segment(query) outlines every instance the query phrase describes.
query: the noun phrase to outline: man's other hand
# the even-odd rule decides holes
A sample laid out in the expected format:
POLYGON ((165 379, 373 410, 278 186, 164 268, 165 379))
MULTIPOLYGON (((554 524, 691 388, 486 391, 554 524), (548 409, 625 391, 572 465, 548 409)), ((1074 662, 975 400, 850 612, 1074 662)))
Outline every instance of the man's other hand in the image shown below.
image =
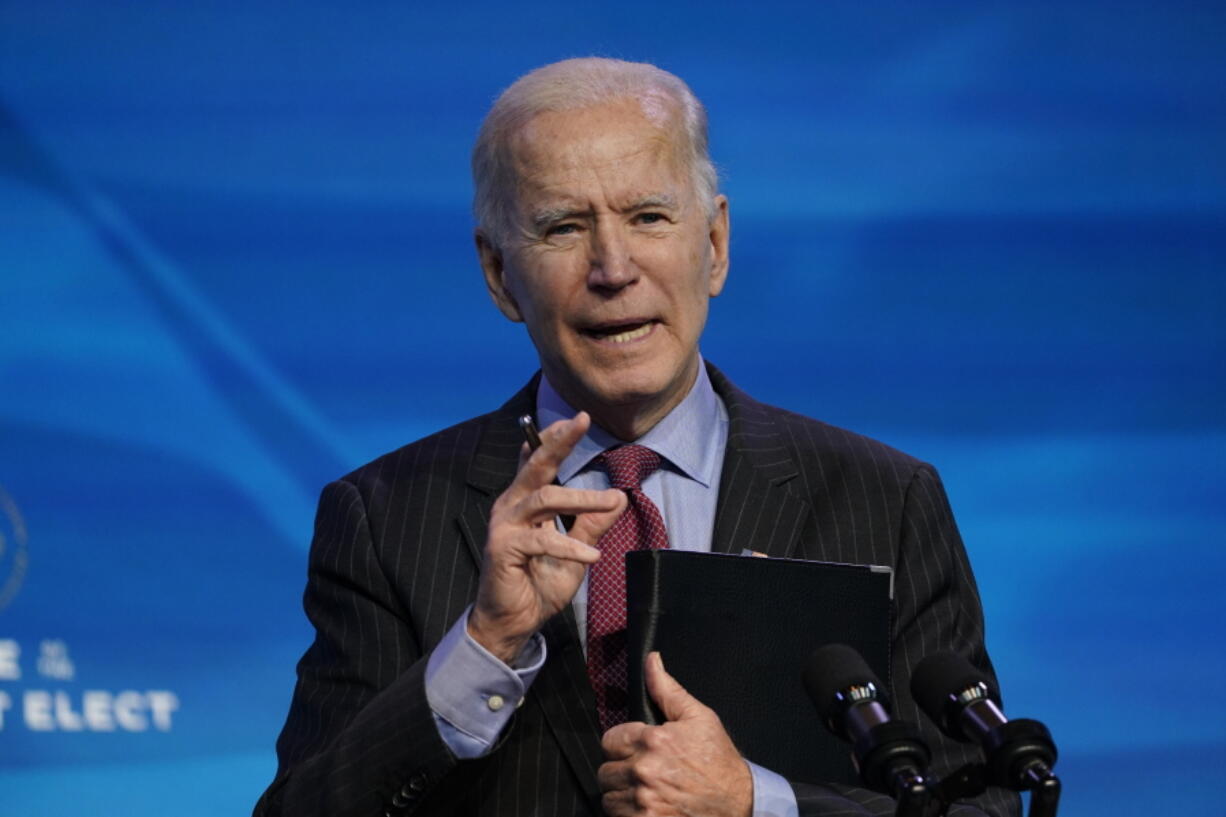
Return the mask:
POLYGON ((598 771, 603 807, 609 817, 628 815, 708 815, 749 817, 753 804, 753 782, 748 766, 732 743, 715 712, 692 696, 665 671, 658 652, 650 654, 645 664, 645 678, 649 693, 668 720, 657 727, 638 722, 623 723, 608 730, 601 741, 607 760, 598 771))
POLYGON ((469 635, 507 665, 519 655, 528 639, 569 602, 581 584, 586 566, 599 560, 600 552, 593 546, 627 506, 625 493, 617 490, 591 491, 565 488, 554 484, 559 465, 591 426, 589 416, 581 411, 575 418, 556 422, 541 432, 541 446, 530 454, 525 446, 518 475, 492 506, 476 602, 467 623, 469 635), (558 531, 555 520, 560 515, 576 517, 568 536, 558 531))

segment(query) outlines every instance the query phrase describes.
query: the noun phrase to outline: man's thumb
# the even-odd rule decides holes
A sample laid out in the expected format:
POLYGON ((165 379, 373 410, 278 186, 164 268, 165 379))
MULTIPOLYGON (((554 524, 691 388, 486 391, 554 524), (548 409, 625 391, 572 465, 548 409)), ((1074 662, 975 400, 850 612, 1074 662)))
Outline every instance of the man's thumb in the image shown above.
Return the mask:
POLYGON ((668 721, 681 720, 694 715, 696 708, 701 707, 701 703, 686 691, 665 669, 659 652, 651 652, 645 662, 645 681, 649 693, 668 721))

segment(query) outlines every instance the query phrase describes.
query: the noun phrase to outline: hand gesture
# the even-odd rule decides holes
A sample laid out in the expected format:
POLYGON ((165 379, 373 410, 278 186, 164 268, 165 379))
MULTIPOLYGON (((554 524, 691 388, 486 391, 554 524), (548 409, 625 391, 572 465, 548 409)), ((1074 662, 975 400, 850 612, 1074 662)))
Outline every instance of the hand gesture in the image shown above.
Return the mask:
POLYGON ((596 491, 572 489, 553 484, 559 466, 590 427, 590 417, 582 411, 574 419, 558 421, 541 432, 541 447, 529 454, 525 445, 517 477, 492 506, 476 602, 468 620, 468 632, 476 641, 507 664, 512 662, 534 632, 568 604, 582 582, 586 566, 599 560, 600 552, 593 546, 623 511, 627 501, 624 493, 615 489, 596 491), (558 530, 555 520, 558 515, 574 516, 576 521, 567 535, 558 530))

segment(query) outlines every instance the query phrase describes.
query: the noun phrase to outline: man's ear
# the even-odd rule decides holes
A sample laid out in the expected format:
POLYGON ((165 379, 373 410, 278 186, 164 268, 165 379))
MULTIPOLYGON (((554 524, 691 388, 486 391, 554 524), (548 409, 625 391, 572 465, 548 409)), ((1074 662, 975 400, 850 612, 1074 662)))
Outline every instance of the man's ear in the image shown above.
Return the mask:
POLYGON ((730 230, 728 198, 722 194, 715 197, 715 213, 709 223, 709 240, 711 244, 711 266, 709 282, 709 296, 714 297, 719 295, 725 284, 729 267, 729 252, 730 230))
POLYGON ((481 228, 476 228, 474 238, 480 263, 489 293, 496 306, 510 321, 523 322, 523 318, 518 306, 506 285, 505 278, 506 271, 501 250, 493 244, 489 237, 481 228))

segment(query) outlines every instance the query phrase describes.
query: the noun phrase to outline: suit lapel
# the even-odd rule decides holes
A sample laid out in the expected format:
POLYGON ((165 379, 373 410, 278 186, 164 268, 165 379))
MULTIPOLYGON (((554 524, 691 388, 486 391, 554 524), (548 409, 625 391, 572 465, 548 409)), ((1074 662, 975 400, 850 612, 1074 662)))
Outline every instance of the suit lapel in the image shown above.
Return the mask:
MULTIPOLYGON (((591 690, 573 611, 569 604, 563 611, 549 620, 542 629, 549 657, 528 692, 528 700, 538 706, 594 810, 598 813, 600 797, 595 772, 603 761, 594 695, 591 690)), ((457 520, 475 564, 480 567, 492 503, 514 479, 523 438, 515 420, 523 414, 534 412, 539 375, 491 416, 475 449, 468 476, 470 490, 457 520)))
POLYGON ((792 557, 796 551, 804 523, 813 511, 810 503, 792 492, 788 484, 800 474, 785 440, 766 407, 739 390, 715 367, 707 365, 713 386, 729 411, 729 431, 721 477, 712 546, 714 552, 739 554, 746 549, 779 558, 792 557))
POLYGON ((484 543, 488 532, 488 519, 493 502, 511 483, 517 470, 519 452, 523 442, 523 436, 516 423, 517 417, 534 411, 536 389, 539 381, 539 374, 504 405, 487 416, 480 436, 473 451, 466 481, 470 489, 464 501, 458 520, 471 556, 478 567, 482 564, 484 543))

